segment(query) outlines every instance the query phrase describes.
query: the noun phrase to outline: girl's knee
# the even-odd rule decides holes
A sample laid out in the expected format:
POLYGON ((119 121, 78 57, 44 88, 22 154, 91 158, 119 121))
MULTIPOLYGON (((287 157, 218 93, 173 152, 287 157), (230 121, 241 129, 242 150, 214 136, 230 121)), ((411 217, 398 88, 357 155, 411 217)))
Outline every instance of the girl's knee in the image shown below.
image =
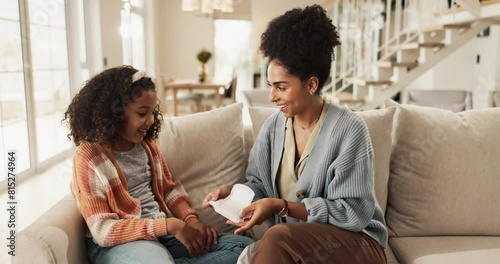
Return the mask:
POLYGON ((224 234, 219 237, 219 244, 221 243, 226 245, 232 247, 240 248, 242 250, 255 241, 251 238, 239 235, 229 234, 224 234))

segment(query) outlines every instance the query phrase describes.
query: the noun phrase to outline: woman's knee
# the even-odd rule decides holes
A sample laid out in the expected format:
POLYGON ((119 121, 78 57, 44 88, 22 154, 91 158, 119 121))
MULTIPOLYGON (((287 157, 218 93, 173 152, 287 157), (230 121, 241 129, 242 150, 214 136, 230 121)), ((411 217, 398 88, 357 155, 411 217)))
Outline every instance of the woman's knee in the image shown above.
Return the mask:
POLYGON ((284 224, 280 224, 272 227, 265 232, 262 238, 262 241, 265 242, 274 244, 277 242, 287 240, 292 236, 290 229, 284 224))
POLYGON ((294 263, 297 258, 297 256, 295 252, 295 248, 297 241, 294 241, 293 229, 287 224, 280 224, 272 227, 265 232, 257 247, 254 256, 252 263, 261 263, 264 261, 270 263, 274 263, 278 262, 283 263, 294 263))

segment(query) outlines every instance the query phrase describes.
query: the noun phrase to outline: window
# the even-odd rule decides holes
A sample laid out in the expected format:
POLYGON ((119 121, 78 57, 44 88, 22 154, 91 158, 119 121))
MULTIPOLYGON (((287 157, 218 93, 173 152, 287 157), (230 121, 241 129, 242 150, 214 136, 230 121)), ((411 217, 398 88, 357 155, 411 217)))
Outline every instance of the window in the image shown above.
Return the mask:
POLYGON ((131 65, 137 69, 144 70, 146 69, 146 59, 145 40, 144 19, 145 13, 143 1, 137 0, 123 0, 123 6, 121 14, 122 23, 121 28, 123 51, 123 58, 124 64, 131 65))
POLYGON ((62 126, 60 122, 64 112, 70 101, 70 96, 68 62, 66 31, 65 8, 64 4, 54 1, 48 6, 51 1, 30 0, 28 1, 31 56, 33 94, 36 125, 36 140, 38 161, 42 162, 72 147, 72 143, 66 139, 66 129, 62 126))
POLYGON ((250 54, 249 50, 250 36, 252 28, 251 22, 242 20, 228 20, 218 19, 214 21, 215 35, 214 39, 215 53, 215 79, 224 80, 230 80, 234 77, 238 77, 238 83, 237 87, 253 87, 253 72, 250 61, 250 54))
MULTIPOLYGON (((5 171, 7 151, 17 150, 17 174, 36 172, 41 168, 64 156, 66 152, 72 148, 72 142, 68 141, 66 128, 61 125, 63 114, 70 102, 70 82, 65 1, 49 0, 3 0, 0 14, 0 170, 5 171)), ((1 174, 0 181, 5 180, 5 175, 1 174)), ((79 51, 81 55, 86 53, 79 51)), ((76 74, 84 74, 83 71, 76 74)))
MULTIPOLYGON (((12 150, 16 150, 18 155, 16 168, 18 172, 31 168, 28 135, 28 127, 26 101, 25 86, 25 76, 23 66, 23 55, 21 41, 21 24, 20 20, 18 0, 7 0, 2 3, 0 11, 0 150, 0 169, 4 173, 6 162, 6 152, 12 150)), ((6 175, 3 173, 0 176, 0 181, 5 179, 6 175)))

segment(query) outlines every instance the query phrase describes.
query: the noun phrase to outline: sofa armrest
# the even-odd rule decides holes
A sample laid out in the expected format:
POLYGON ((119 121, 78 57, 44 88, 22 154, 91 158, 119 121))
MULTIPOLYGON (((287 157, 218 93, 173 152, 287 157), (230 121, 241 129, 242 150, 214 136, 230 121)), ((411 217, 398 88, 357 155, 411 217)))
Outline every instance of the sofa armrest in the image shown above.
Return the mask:
POLYGON ((89 263, 86 256, 85 233, 85 223, 77 207, 76 202, 69 193, 33 223, 25 229, 20 232, 17 237, 17 243, 18 251, 16 255, 13 259, 14 263, 73 263, 77 264, 84 263, 89 263))

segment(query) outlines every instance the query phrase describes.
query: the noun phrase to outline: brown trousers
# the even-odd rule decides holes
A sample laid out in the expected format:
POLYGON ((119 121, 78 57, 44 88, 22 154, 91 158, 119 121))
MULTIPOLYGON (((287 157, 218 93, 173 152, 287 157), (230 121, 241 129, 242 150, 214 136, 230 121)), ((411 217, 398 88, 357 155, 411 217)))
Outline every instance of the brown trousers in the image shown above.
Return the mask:
POLYGON ((373 239, 364 233, 350 232, 334 226, 326 224, 314 223, 287 223, 274 226, 267 230, 260 241, 251 263, 261 264, 270 263, 274 264, 281 263, 301 263, 314 264, 312 263, 347 264, 372 264, 387 263, 384 249, 373 239))

